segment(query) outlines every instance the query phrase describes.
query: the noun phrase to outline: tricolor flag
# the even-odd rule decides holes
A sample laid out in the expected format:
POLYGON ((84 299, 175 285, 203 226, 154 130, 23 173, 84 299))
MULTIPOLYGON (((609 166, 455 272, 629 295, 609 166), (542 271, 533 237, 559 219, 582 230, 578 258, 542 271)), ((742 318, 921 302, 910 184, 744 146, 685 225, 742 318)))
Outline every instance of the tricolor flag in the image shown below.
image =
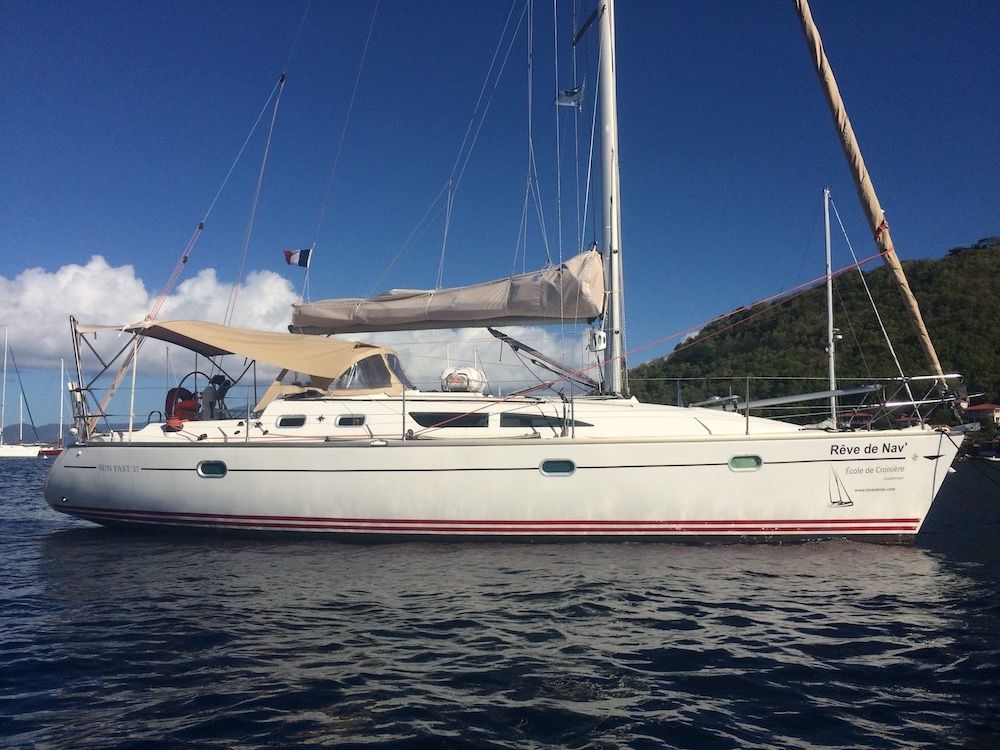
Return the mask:
POLYGON ((558 90, 555 104, 558 106, 570 106, 581 107, 582 99, 585 88, 585 82, 572 89, 559 91, 558 90))
POLYGON ((310 263, 311 247, 310 249, 294 250, 284 250, 284 256, 287 264, 301 267, 308 268, 310 263))

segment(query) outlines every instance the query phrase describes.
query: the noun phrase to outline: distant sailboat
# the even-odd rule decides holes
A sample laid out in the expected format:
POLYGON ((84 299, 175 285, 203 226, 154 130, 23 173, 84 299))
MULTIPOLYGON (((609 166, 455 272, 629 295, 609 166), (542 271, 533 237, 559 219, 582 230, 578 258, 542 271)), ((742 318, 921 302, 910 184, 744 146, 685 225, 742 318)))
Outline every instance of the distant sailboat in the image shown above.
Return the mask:
POLYGON ((7 443, 4 439, 7 393, 8 330, 4 328, 4 335, 3 373, 2 378, 2 393, 0 393, 0 458, 25 458, 38 457, 41 446, 37 443, 29 444, 23 444, 23 407, 24 399, 23 394, 19 393, 19 437, 17 443, 7 443))

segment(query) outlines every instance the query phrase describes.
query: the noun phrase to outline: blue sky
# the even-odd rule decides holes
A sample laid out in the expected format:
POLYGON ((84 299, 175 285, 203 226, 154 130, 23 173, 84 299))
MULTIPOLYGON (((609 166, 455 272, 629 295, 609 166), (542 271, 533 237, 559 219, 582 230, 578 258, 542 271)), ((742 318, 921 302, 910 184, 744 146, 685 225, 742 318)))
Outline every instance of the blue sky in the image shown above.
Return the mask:
MULTIPOLYGON (((240 294, 247 321, 274 326, 286 321, 287 301, 299 290, 302 270, 285 266, 280 251, 317 243, 309 285, 312 299, 435 285, 442 239, 440 217, 418 235, 389 274, 381 277, 448 178, 510 6, 506 0, 462 2, 382 2, 323 218, 326 190, 375 3, 312 2, 295 45, 304 2, 57 2, 10 0, 0 5, 0 71, 6 86, 0 121, 0 325, 8 325, 37 422, 50 421, 59 356, 69 356, 66 316, 135 317, 162 286, 193 229, 205 213, 286 61, 288 74, 246 264, 257 280, 240 294)), ((818 275, 822 269, 821 188, 828 183, 858 254, 870 255, 872 244, 790 2, 619 2, 617 19, 623 223, 631 365, 664 354, 679 340, 645 345, 818 275)), ((989 2, 815 0, 812 7, 902 259, 934 257, 1000 230, 1000 4, 989 2)), ((525 190, 527 109, 524 30, 514 46, 456 200, 443 273, 446 286, 499 277, 522 265, 515 253, 525 190)), ((203 298, 227 293, 237 273, 269 112, 215 207, 183 277, 191 282, 176 310, 207 318, 220 312, 203 298)), ((551 2, 535 4, 532 121, 551 256, 557 256, 553 93, 574 83, 569 71, 570 5, 560 11, 560 81, 554 82, 551 2)), ((564 163, 564 255, 575 251, 572 167, 564 163)), ((527 265, 540 267, 547 259, 537 220, 528 224, 527 265)), ((835 266, 849 262, 841 240, 835 266)), ((563 149, 570 148, 571 130, 563 129, 563 149)))

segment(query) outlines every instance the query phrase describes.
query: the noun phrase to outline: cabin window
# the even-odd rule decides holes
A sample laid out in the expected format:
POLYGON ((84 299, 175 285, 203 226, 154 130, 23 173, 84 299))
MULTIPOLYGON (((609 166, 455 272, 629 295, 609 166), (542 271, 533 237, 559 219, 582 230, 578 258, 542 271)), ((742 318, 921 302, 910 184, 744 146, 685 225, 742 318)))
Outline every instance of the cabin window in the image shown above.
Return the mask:
POLYGON ((760 468, 763 462, 759 456, 751 455, 733 456, 729 461, 729 468, 734 471, 754 471, 760 468))
POLYGON ((354 364, 331 384, 330 390, 364 390, 387 387, 391 386, 391 378, 381 354, 375 354, 359 361, 354 364))
POLYGON ((489 415, 484 413, 459 413, 437 412, 410 412, 409 416, 421 427, 430 427, 453 428, 459 427, 484 428, 488 427, 489 415))
POLYGON ((575 463, 567 459, 552 459, 541 462, 540 469, 541 473, 546 476, 568 476, 575 473, 575 463))
POLYGON ((509 412, 501 414, 500 427, 547 428, 561 429, 565 426, 588 427, 593 424, 577 420, 565 420, 560 417, 537 414, 509 412))
POLYGON ((306 419, 306 415, 289 415, 280 417, 277 421, 277 427, 282 428, 297 427, 301 427, 305 425, 306 419))
POLYGON ((415 387, 406 373, 398 357, 394 354, 386 354, 386 361, 391 371, 405 388, 412 391, 415 387))
POLYGON ((336 423, 338 427, 359 427, 364 425, 365 421, 365 415, 343 415, 339 416, 336 423))
POLYGON ((221 461, 201 461, 197 467, 197 473, 204 478, 222 478, 226 476, 228 470, 226 464, 221 461))

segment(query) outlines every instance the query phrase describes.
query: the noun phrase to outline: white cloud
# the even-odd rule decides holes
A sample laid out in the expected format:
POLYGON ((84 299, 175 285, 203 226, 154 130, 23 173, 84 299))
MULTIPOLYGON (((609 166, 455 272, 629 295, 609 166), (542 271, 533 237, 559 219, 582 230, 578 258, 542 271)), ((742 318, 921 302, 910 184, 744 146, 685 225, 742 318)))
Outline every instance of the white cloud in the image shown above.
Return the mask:
MULTIPOLYGON (((245 282, 238 291, 232 325, 240 327, 263 330, 286 330, 291 318, 291 304, 298 301, 298 297, 288 280, 271 271, 254 271, 249 273, 245 282)), ((218 281, 215 269, 205 269, 192 278, 182 282, 163 308, 163 312, 159 317, 165 319, 193 319, 219 322, 224 321, 233 288, 232 284, 218 281)))
POLYGON ((71 313, 81 319, 100 323, 109 322, 118 314, 135 315, 135 311, 146 305, 148 297, 142 282, 137 279, 131 266, 111 268, 101 256, 95 256, 85 265, 69 264, 51 273, 41 268, 28 268, 11 280, 0 276, 0 324, 7 328, 11 347, 16 353, 20 367, 58 367, 59 358, 68 352, 70 341, 68 321, 71 313))
MULTIPOLYGON (((20 368, 58 369, 60 358, 70 359, 71 343, 68 322, 70 314, 88 324, 122 324, 141 320, 149 313, 155 298, 130 265, 111 267, 103 257, 95 255, 85 265, 68 264, 51 273, 41 268, 26 269, 12 279, 0 276, 0 326, 8 327, 10 343, 20 368)), ((290 305, 298 298, 290 282, 270 270, 249 273, 238 293, 234 325, 272 330, 281 330, 290 320, 290 305)), ((178 285, 164 305, 160 318, 185 318, 222 321, 234 284, 219 281, 214 269, 206 269, 178 285)), ((108 336, 101 341, 102 347, 122 345, 108 336)))

